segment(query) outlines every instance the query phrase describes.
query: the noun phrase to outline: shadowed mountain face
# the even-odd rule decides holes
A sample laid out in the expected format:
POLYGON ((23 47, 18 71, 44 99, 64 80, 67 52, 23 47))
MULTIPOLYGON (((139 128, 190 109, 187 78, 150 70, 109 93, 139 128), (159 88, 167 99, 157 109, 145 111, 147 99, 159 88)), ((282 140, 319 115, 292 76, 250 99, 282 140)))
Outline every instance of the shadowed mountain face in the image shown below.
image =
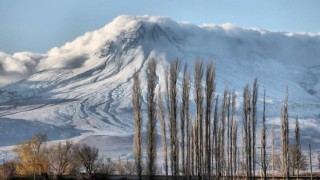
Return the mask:
MULTIPOLYGON (((18 53, 11 55, 0 53, 1 82, 15 81, 22 78, 27 78, 7 85, 0 89, 0 126, 22 134, 17 138, 10 140, 11 133, 0 131, 2 139, 1 146, 16 143, 29 136, 32 132, 24 130, 20 132, 20 124, 29 123, 31 128, 33 123, 40 127, 46 126, 59 129, 48 134, 55 139, 62 139, 77 136, 82 133, 98 135, 129 135, 133 133, 132 109, 131 102, 132 74, 136 71, 140 71, 143 93, 146 94, 146 64, 149 59, 154 58, 158 61, 157 68, 158 84, 164 85, 164 72, 169 63, 177 58, 181 60, 181 64, 188 63, 189 70, 193 71, 194 60, 201 58, 205 65, 207 61, 213 61, 216 67, 217 94, 221 93, 226 85, 230 90, 235 89, 238 95, 237 101, 238 115, 241 120, 242 90, 245 84, 257 77, 260 85, 260 93, 264 87, 267 93, 267 111, 270 123, 274 118, 278 122, 280 102, 285 98, 285 86, 289 88, 290 116, 299 115, 303 122, 311 126, 320 124, 317 120, 320 115, 320 58, 320 35, 283 33, 254 29, 245 29, 228 25, 215 26, 217 25, 198 26, 190 24, 175 22, 167 18, 157 17, 140 17, 120 16, 104 27, 93 32, 89 32, 68 43, 61 47, 52 49, 45 54, 27 53, 18 53), (71 131, 67 136, 60 136, 61 131, 71 131), (18 63, 22 69, 14 69, 12 63, 18 63), (12 60, 10 65, 7 59, 12 60)), ((193 92, 189 100, 193 103, 193 92)), ((194 104, 191 104, 191 113, 194 109, 194 104)), ((181 76, 178 83, 180 88, 181 82, 181 76)), ((259 107, 262 104, 260 95, 259 107)), ((34 132, 39 131, 35 127, 34 132)))

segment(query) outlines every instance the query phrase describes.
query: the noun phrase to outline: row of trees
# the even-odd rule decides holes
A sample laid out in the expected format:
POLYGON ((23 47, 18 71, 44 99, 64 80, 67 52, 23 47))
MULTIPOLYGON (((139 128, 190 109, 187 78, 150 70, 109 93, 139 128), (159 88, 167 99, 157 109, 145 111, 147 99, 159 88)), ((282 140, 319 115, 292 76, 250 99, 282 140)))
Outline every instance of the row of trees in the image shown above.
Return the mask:
MULTIPOLYGON (((239 174, 244 175, 249 179, 256 178, 256 164, 258 161, 263 178, 267 178, 267 170, 271 162, 274 173, 276 158, 280 156, 281 171, 284 177, 288 180, 290 169, 292 173, 306 167, 306 159, 301 150, 299 125, 297 117, 295 132, 295 141, 294 145, 289 145, 289 136, 288 93, 281 109, 281 154, 278 156, 275 150, 274 137, 274 128, 272 132, 272 158, 267 154, 266 117, 266 93, 263 94, 263 107, 260 154, 256 150, 258 117, 257 113, 258 91, 258 80, 254 79, 252 90, 248 83, 243 90, 242 129, 238 133, 238 124, 240 120, 236 114, 236 100, 236 93, 225 89, 222 98, 215 94, 215 67, 210 61, 204 70, 203 64, 199 59, 194 66, 194 80, 193 84, 194 90, 195 116, 191 117, 189 108, 190 102, 191 77, 186 63, 183 70, 181 94, 178 88, 178 78, 180 71, 180 64, 178 60, 172 62, 165 72, 165 101, 163 101, 161 88, 159 84, 157 99, 155 94, 156 90, 156 61, 152 59, 148 61, 147 76, 147 94, 146 98, 147 128, 147 174, 153 180, 155 173, 157 159, 156 136, 156 123, 159 118, 161 130, 163 155, 165 173, 168 177, 169 171, 176 180, 180 174, 188 178, 192 176, 209 179, 214 175, 218 177, 226 176, 232 178, 239 174), (242 148, 238 148, 238 134, 242 134, 242 148)), ((142 98, 139 72, 135 72, 134 77, 132 99, 134 110, 135 131, 134 140, 134 151, 137 173, 141 180, 142 170, 142 146, 141 131, 143 118, 142 111, 142 98)))
MULTIPOLYGON (((3 163, 0 167, 0 179, 14 179, 17 177, 33 177, 38 180, 39 176, 44 177, 52 176, 58 179, 64 179, 65 177, 69 177, 82 179, 83 176, 76 176, 84 172, 87 178, 92 179, 104 179, 110 175, 126 175, 130 176, 136 174, 137 168, 134 161, 126 159, 117 158, 113 159, 110 157, 103 157, 99 156, 99 150, 95 147, 84 144, 75 144, 70 141, 66 141, 62 143, 52 144, 47 143, 45 134, 38 134, 21 144, 16 145, 15 151, 17 154, 17 159, 5 162, 3 158, 3 163)), ((142 174, 148 174, 148 166, 145 162, 141 164, 141 169, 143 169, 142 174)), ((157 166, 155 174, 161 174, 162 169, 157 166)))
MULTIPOLYGON (((58 176, 79 172, 83 168, 91 180, 95 173, 114 173, 131 175, 136 174, 141 180, 143 174, 149 175, 149 179, 154 179, 155 175, 161 173, 157 161, 157 121, 160 120, 160 124, 165 176, 172 175, 176 180, 181 174, 187 178, 198 175, 198 178, 227 177, 233 178, 240 175, 245 176, 249 179, 256 178, 256 164, 260 164, 261 176, 266 180, 268 168, 272 167, 272 177, 276 169, 282 173, 284 178, 288 179, 290 174, 299 176, 301 169, 305 169, 307 164, 307 157, 301 152, 299 121, 296 117, 295 133, 295 141, 289 144, 288 92, 281 109, 281 144, 280 153, 276 151, 274 138, 274 128, 272 128, 272 154, 267 153, 266 116, 266 93, 263 94, 263 108, 261 122, 262 126, 261 133, 260 153, 256 151, 257 121, 258 81, 254 80, 252 89, 248 83, 243 90, 242 128, 238 124, 242 119, 235 115, 242 112, 236 112, 236 102, 237 96, 235 92, 225 89, 221 98, 215 94, 215 67, 210 61, 206 66, 205 70, 202 61, 196 61, 194 68, 193 93, 195 108, 194 118, 190 114, 190 97, 192 80, 186 63, 183 69, 182 86, 181 93, 178 87, 178 77, 180 73, 180 64, 178 60, 171 63, 165 74, 164 101, 160 84, 158 88, 158 94, 156 94, 156 61, 153 59, 148 62, 147 75, 147 88, 146 103, 147 123, 146 159, 143 158, 141 130, 143 122, 141 85, 138 71, 134 74, 132 101, 134 109, 135 130, 134 139, 134 162, 129 161, 123 162, 119 159, 118 163, 114 163, 109 159, 103 162, 99 157, 99 152, 97 148, 82 144, 74 144, 69 141, 52 145, 46 144, 46 136, 39 134, 22 144, 17 145, 15 150, 19 158, 15 162, 5 163, 6 167, 11 169, 10 173, 25 176, 45 174, 52 174, 58 176), (238 140, 242 135, 242 145, 238 145, 238 140)), ((311 162, 311 146, 308 156, 311 162)))
MULTIPOLYGON (((35 177, 39 175, 47 176, 48 175, 54 175, 58 177, 68 174, 72 174, 79 171, 82 167, 84 169, 90 179, 93 179, 93 174, 97 171, 99 163, 98 162, 98 149, 90 146, 86 144, 74 144, 69 141, 52 145, 48 145, 46 142, 46 136, 42 134, 36 134, 34 137, 21 144, 16 145, 15 151, 17 154, 17 160, 9 162, 3 165, 3 169, 7 169, 6 175, 11 176, 33 176, 35 177)), ((1 172, 4 174, 6 172, 1 172)))

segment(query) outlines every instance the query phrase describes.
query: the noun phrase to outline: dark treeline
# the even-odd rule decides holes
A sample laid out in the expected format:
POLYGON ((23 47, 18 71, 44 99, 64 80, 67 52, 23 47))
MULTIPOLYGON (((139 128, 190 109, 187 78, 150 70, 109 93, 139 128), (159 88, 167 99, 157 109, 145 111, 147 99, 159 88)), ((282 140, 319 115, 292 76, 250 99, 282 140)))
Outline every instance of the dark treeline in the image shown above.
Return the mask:
MULTIPOLYGON (((292 176, 299 176, 301 170, 306 170, 308 160, 301 150, 298 118, 296 118, 295 137, 295 142, 290 144, 289 137, 288 90, 280 112, 281 126, 281 143, 280 152, 276 151, 274 144, 274 132, 272 128, 272 154, 268 153, 267 149, 266 120, 266 90, 263 94, 263 110, 262 119, 258 119, 258 111, 257 104, 259 96, 259 88, 258 79, 254 80, 252 86, 245 84, 243 92, 242 112, 236 112, 236 92, 226 88, 220 98, 216 93, 215 68, 212 62, 208 62, 205 66, 199 59, 195 63, 193 73, 194 78, 192 83, 187 63, 183 66, 181 90, 177 88, 181 65, 179 60, 173 61, 165 71, 165 86, 162 90, 160 85, 155 89, 155 75, 156 61, 152 58, 148 63, 147 82, 148 86, 147 99, 147 149, 147 159, 148 169, 157 167, 163 169, 164 175, 177 179, 182 176, 185 180, 194 177, 201 179, 218 179, 223 178, 234 179, 241 176, 249 179, 273 177, 281 175, 285 180, 292 176), (155 126, 148 127, 156 124, 159 119, 160 121, 163 156, 164 165, 157 163, 155 153, 149 153, 151 146, 156 151, 155 126), (195 105, 195 115, 191 116, 189 110, 191 93, 192 92, 195 105), (258 121, 262 125, 261 132, 257 132, 258 121), (261 133, 260 140, 257 139, 257 133, 261 133), (259 141, 261 146, 257 148, 257 141, 259 141), (234 116, 242 113, 242 117, 234 116), (237 143, 242 140, 242 145, 237 143), (242 122, 242 126, 237 125, 242 122), (158 95, 154 94, 157 90, 158 95), (153 164, 148 163, 152 160, 153 164)), ((133 99, 135 123, 135 134, 140 136, 134 138, 135 165, 143 164, 141 145, 141 106, 142 98, 140 86, 139 73, 135 72, 133 88, 133 99)), ((148 170, 145 175, 149 175, 150 179, 154 179, 155 171, 148 170)), ((141 175, 141 169, 137 168, 136 174, 141 175)))

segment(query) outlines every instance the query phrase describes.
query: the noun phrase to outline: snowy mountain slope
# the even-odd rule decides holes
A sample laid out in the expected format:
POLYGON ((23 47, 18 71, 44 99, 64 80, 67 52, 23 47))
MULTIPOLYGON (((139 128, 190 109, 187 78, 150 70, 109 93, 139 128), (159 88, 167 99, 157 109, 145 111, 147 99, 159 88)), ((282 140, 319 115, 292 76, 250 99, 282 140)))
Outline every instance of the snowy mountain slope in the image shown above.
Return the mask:
MULTIPOLYGON (((96 31, 87 33, 61 47, 52 49, 45 54, 36 54, 30 53, 26 56, 20 55, 25 53, 17 53, 13 56, 0 52, 1 73, 3 77, 0 82, 4 82, 4 78, 14 81, 23 77, 27 78, 7 85, 0 89, 0 127, 18 133, 10 133, 1 130, 0 146, 11 145, 31 136, 32 132, 21 130, 21 123, 26 130, 32 127, 36 124, 42 124, 34 132, 47 132, 46 126, 53 129, 49 134, 51 140, 70 138, 81 134, 85 136, 97 135, 127 136, 133 134, 133 127, 131 101, 132 73, 136 70, 141 71, 142 87, 146 93, 146 62, 153 57, 158 61, 157 75, 160 83, 164 84, 164 70, 172 60, 179 58, 182 64, 188 61, 190 70, 193 70, 194 59, 201 58, 204 62, 213 61, 216 67, 217 83, 217 93, 220 94, 225 86, 231 89, 236 89, 238 96, 238 113, 241 119, 241 91, 247 82, 252 82, 255 77, 259 78, 260 91, 266 87, 268 103, 268 115, 270 122, 279 115, 279 106, 285 95, 285 86, 289 87, 290 115, 298 115, 317 128, 320 111, 320 58, 320 34, 302 34, 271 32, 264 30, 239 28, 229 24, 196 26, 191 24, 174 22, 168 18, 160 17, 142 17, 120 16, 104 27, 96 31), (61 131, 70 131, 67 135, 61 136, 61 131), (9 78, 20 74, 18 78, 9 78), (23 70, 16 68, 20 66, 23 70)), ((315 132, 320 134, 316 128, 315 132)))

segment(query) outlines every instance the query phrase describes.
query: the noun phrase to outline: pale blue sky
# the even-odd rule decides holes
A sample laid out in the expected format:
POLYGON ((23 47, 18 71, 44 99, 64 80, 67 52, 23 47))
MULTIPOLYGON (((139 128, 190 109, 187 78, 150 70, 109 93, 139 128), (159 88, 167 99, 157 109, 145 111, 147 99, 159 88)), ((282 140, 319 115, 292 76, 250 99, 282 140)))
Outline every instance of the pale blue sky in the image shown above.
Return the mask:
POLYGON ((45 52, 55 46, 60 46, 69 41, 86 32, 97 29, 103 26, 119 15, 140 15, 167 16, 177 21, 187 21, 196 24, 210 23, 219 24, 230 22, 242 27, 254 27, 268 29, 274 31, 305 32, 320 32, 320 0, 192 0, 121 0, 25 0, 0 0, 0 50, 9 53, 20 51, 45 52))

